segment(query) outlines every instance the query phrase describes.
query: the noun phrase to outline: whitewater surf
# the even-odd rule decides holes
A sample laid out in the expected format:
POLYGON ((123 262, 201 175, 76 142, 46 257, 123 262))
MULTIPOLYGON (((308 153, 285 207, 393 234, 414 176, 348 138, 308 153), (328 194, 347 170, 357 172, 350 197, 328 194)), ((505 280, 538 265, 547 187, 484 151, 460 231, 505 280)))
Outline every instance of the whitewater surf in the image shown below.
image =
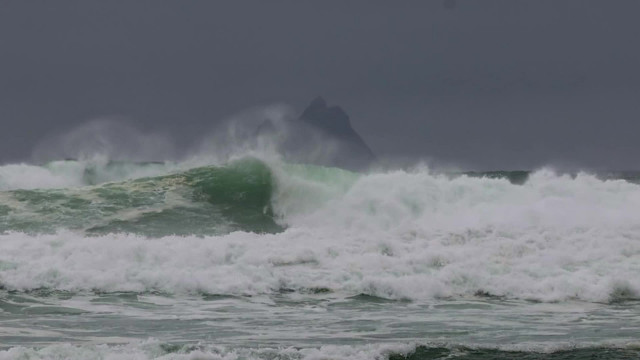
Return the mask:
POLYGON ((39 166, 22 164, 0 166, 0 359, 385 359, 638 358, 640 322, 640 189, 634 174, 557 174, 552 171, 472 173, 435 173, 426 168, 359 173, 333 168, 246 157, 220 164, 59 161, 39 166))

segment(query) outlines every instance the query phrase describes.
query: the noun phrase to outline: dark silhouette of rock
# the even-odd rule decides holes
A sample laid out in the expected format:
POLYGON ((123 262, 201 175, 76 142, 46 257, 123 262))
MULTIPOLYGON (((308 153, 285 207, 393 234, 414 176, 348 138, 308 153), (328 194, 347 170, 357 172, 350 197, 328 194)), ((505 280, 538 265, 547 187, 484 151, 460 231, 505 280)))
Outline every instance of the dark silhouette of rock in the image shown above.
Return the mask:
POLYGON ((352 127, 347 113, 338 106, 328 106, 325 100, 321 97, 316 97, 302 113, 298 119, 287 121, 282 124, 278 124, 266 119, 255 132, 260 136, 269 136, 278 140, 280 152, 289 160, 299 162, 312 163, 322 165, 339 167, 351 170, 359 170, 364 169, 371 165, 375 158, 374 154, 357 132, 352 127))
POLYGON ((328 107, 325 100, 321 97, 316 97, 304 111, 300 117, 300 121, 306 122, 332 136, 334 136, 354 145, 362 152, 367 154, 373 160, 373 153, 363 140, 352 127, 348 116, 344 110, 338 106, 328 107))

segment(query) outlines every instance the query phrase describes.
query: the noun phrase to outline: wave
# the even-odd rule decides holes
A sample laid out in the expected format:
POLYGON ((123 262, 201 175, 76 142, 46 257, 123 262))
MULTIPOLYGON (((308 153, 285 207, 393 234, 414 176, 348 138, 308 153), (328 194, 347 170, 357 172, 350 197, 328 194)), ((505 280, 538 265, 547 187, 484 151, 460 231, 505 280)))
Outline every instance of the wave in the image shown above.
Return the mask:
POLYGON ((295 165, 247 157, 220 166, 213 165, 187 168, 191 164, 110 162, 102 163, 75 161, 52 162, 43 167, 27 165, 9 165, 0 167, 0 182, 6 189, 0 192, 0 232, 19 231, 31 233, 54 232, 62 229, 81 230, 88 234, 128 232, 152 236, 173 235, 215 235, 239 230, 263 232, 281 231, 283 226, 328 227, 339 230, 394 229, 408 233, 435 229, 495 227, 540 228, 611 226, 629 227, 638 222, 637 210, 640 206, 640 188, 634 182, 634 173, 603 174, 600 178, 590 174, 558 175, 547 169, 535 172, 501 171, 480 173, 434 174, 426 169, 359 174, 335 168, 300 164, 295 165))
MULTIPOLYGON (((218 234, 238 230, 265 232, 280 230, 271 217, 270 202, 272 182, 270 172, 266 165, 256 160, 246 159, 223 166, 205 166, 171 174, 152 177, 139 177, 135 179, 117 182, 108 182, 93 186, 70 187, 59 189, 19 189, 0 192, 0 231, 20 231, 30 233, 50 233, 62 229, 79 230, 89 234, 128 232, 156 236, 172 234, 218 234)), ((74 162, 65 165, 71 169, 69 179, 76 179, 81 169, 84 183, 95 183, 97 178, 104 180, 106 175, 125 177, 152 172, 167 171, 168 167, 162 164, 139 164, 111 163, 99 170, 74 162)))
POLYGON ((343 296, 363 294, 385 298, 420 300, 463 296, 501 297, 544 301, 581 300, 599 302, 627 301, 640 298, 640 187, 625 180, 603 180, 590 174, 560 175, 544 170, 527 174, 527 180, 519 185, 507 177, 435 174, 423 169, 358 174, 342 170, 309 165, 291 165, 248 158, 220 166, 204 166, 157 176, 62 189, 18 189, 0 192, 0 241, 4 247, 0 257, 0 284, 7 289, 24 291, 41 288, 74 291, 149 291, 244 295, 277 293, 282 291, 327 292, 343 296))

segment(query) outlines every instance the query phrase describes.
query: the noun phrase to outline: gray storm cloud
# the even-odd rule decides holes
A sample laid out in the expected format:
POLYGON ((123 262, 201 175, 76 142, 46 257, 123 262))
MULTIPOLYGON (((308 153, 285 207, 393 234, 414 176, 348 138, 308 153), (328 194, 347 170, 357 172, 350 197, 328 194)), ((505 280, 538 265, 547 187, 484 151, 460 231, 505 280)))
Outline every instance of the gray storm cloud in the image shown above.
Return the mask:
POLYGON ((2 125, 0 162, 26 160, 43 138, 111 113, 131 119, 131 125, 145 133, 171 133, 178 153, 188 151, 196 140, 229 116, 265 104, 286 103, 299 113, 319 93, 346 110, 353 125, 377 155, 415 159, 431 158, 472 168, 531 168, 555 162, 580 167, 628 169, 640 166, 636 158, 640 145, 633 135, 639 131, 640 47, 634 46, 640 27, 637 18, 640 2, 627 0, 613 2, 588 0, 496 1, 444 1, 425 2, 341 1, 315 2, 201 2, 143 1, 133 2, 65 1, 53 3, 3 2, 0 6, 0 121, 2 125))

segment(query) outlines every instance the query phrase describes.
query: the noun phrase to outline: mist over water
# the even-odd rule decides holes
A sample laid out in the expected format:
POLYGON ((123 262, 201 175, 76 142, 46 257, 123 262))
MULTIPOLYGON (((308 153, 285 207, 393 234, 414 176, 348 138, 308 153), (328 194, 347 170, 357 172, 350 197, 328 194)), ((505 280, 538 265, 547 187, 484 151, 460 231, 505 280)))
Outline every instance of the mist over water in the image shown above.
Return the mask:
POLYGON ((421 166, 390 169, 375 165, 363 173, 318 165, 278 154, 278 138, 255 137, 248 129, 264 117, 277 122, 290 116, 286 107, 269 107, 238 116, 221 136, 206 136, 187 154, 176 154, 168 137, 141 132, 124 123, 102 120, 90 123, 42 145, 34 153, 37 163, 0 165, 0 328, 1 358, 210 358, 214 359, 275 358, 293 359, 358 358, 508 358, 515 356, 542 358, 575 354, 629 358, 636 357, 640 285, 640 190, 635 174, 559 173, 551 170, 474 172, 438 171, 421 166))
POLYGON ((86 122, 70 130, 57 134, 52 134, 41 141, 33 150, 32 157, 35 161, 41 163, 53 160, 70 159, 99 159, 121 161, 162 161, 174 159, 177 154, 172 140, 169 136, 159 133, 145 132, 138 129, 128 120, 116 117, 103 117, 86 122))

